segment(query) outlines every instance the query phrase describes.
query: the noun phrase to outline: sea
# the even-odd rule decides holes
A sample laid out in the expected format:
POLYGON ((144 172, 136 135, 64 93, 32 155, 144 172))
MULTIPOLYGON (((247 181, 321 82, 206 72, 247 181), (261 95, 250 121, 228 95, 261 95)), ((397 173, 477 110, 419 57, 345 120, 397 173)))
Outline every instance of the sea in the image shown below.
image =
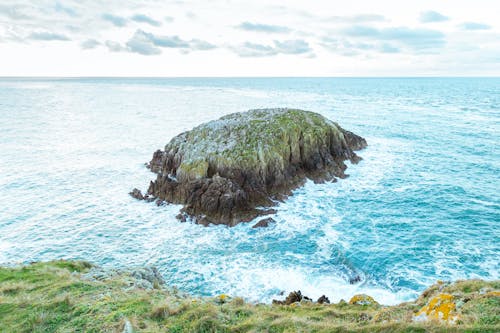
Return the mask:
POLYGON ((82 259, 107 267, 128 268, 149 265, 157 267, 169 285, 196 296, 213 296, 224 294, 243 297, 249 301, 266 303, 296 289, 312 298, 326 294, 334 302, 362 293, 369 294, 382 304, 393 304, 413 299, 437 280, 452 281, 460 279, 500 279, 500 78, 1 78, 0 83, 0 265, 13 265, 57 259, 82 259), (191 222, 181 223, 175 218, 181 205, 162 206, 133 199, 128 193, 136 187, 144 191, 155 176, 145 166, 155 150, 163 148, 172 137, 197 125, 233 112, 272 107, 288 107, 315 111, 366 138, 369 147, 357 153, 364 159, 357 165, 348 164, 348 177, 335 183, 315 184, 309 181, 276 207, 275 224, 267 228, 252 228, 253 223, 243 223, 233 227, 196 225, 191 222), (351 284, 352 276, 359 276, 361 280, 351 284))

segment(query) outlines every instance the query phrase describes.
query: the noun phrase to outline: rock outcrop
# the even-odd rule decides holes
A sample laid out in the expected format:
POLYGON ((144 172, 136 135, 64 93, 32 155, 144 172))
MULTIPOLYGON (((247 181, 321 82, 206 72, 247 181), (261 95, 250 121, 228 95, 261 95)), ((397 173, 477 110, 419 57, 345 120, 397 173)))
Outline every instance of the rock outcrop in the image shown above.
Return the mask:
MULTIPOLYGON (((354 152, 367 146, 366 142, 363 138, 343 129, 337 124, 316 113, 292 109, 259 109, 227 115, 217 120, 208 122, 175 137, 161 150, 156 151, 148 166, 157 176, 156 181, 151 181, 147 194, 155 198, 169 202, 184 205, 183 212, 194 218, 197 222, 205 225, 209 223, 233 226, 241 221, 249 221, 264 213, 256 207, 268 207, 288 195, 308 178, 317 182, 330 181, 345 177, 345 159, 357 164, 360 159, 354 152)), ((133 191, 134 197, 140 198, 138 191, 133 191)))

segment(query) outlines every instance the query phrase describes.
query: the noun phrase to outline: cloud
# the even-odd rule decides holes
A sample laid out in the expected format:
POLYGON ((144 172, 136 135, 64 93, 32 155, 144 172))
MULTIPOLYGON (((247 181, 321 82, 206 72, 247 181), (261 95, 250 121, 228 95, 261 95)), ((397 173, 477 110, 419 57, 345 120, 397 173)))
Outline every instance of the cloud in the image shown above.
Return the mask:
POLYGON ((14 20, 21 20, 28 19, 31 17, 30 16, 26 14, 24 10, 25 6, 5 5, 0 5, 0 14, 14 20))
POLYGON ((386 43, 384 43, 378 47, 378 50, 382 53, 399 53, 401 50, 397 47, 393 45, 386 43))
POLYGON ((120 44, 120 43, 108 40, 105 43, 105 45, 108 49, 109 51, 114 52, 123 52, 128 51, 128 49, 120 44))
POLYGON ((239 25, 236 27, 242 30, 259 32, 274 33, 287 33, 291 31, 288 27, 275 25, 262 24, 258 23, 244 22, 239 25))
POLYGON ((385 42, 354 42, 344 39, 340 40, 328 37, 326 37, 321 40, 320 45, 332 52, 345 56, 354 56, 359 55, 367 51, 372 51, 382 53, 398 53, 402 51, 393 44, 385 42))
POLYGON ((146 15, 142 14, 137 14, 133 16, 132 16, 131 20, 141 23, 146 23, 153 26, 157 27, 161 26, 161 22, 158 21, 146 15))
POLYGON ((380 22, 387 21, 387 18, 381 15, 373 14, 358 14, 360 15, 346 16, 334 16, 323 19, 325 21, 340 23, 355 24, 374 22, 380 22))
POLYGON ((186 51, 205 50, 209 50, 217 47, 213 44, 199 39, 185 40, 182 39, 178 36, 166 36, 156 35, 142 31, 143 30, 138 30, 136 33, 142 34, 146 38, 155 46, 165 48, 176 48, 183 49, 186 51))
POLYGON ((42 41, 69 41, 70 39, 65 35, 56 33, 48 32, 33 32, 26 38, 28 39, 42 41))
POLYGON ((61 12, 66 14, 72 17, 76 17, 78 16, 77 12, 73 9, 69 7, 64 6, 59 2, 57 2, 55 6, 55 10, 58 12, 61 12))
POLYGON ((194 39, 190 41, 190 45, 191 49, 196 50, 201 50, 199 51, 205 50, 209 50, 217 48, 217 46, 206 41, 201 40, 197 39, 194 39))
POLYGON ((159 36, 148 33, 143 32, 141 33, 145 34, 152 43, 157 46, 167 48, 189 48, 190 45, 188 41, 182 40, 180 37, 176 36, 159 36))
POLYGON ((94 39, 88 39, 80 44, 81 48, 85 50, 92 49, 93 49, 100 45, 101 43, 98 41, 94 39))
POLYGON ((149 33, 139 29, 134 34, 125 44, 125 47, 119 43, 107 40, 105 44, 111 52, 128 52, 137 53, 143 55, 157 55, 162 53, 161 48, 173 48, 181 50, 184 53, 188 53, 192 51, 201 51, 214 49, 217 46, 205 41, 198 39, 184 40, 177 36, 160 36, 149 33))
POLYGON ((345 35, 349 37, 360 38, 379 41, 392 41, 406 46, 416 50, 422 50, 442 47, 446 44, 445 35, 441 32, 436 30, 417 28, 399 27, 377 28, 366 26, 353 26, 340 31, 345 35))
POLYGON ((240 46, 232 49, 240 56, 243 57, 258 57, 273 56, 277 54, 276 50, 271 46, 253 43, 249 42, 245 42, 240 46))
POLYGON ((375 28, 367 26, 356 25, 342 30, 343 33, 349 36, 356 37, 374 37, 378 35, 379 35, 379 30, 375 28))
POLYGON ((420 13, 419 21, 423 23, 441 22, 449 20, 449 17, 446 16, 438 12, 434 11, 426 11, 420 13))
POLYGON ((127 47, 130 52, 138 53, 144 55, 156 55, 161 54, 161 50, 153 44, 148 35, 142 31, 138 30, 133 36, 126 44, 127 47))
POLYGON ((466 22, 462 24, 461 23, 460 27, 465 30, 487 30, 491 29, 491 26, 486 24, 474 22, 466 22))
POLYGON ((272 56, 280 54, 304 54, 308 53, 312 51, 312 49, 306 41, 302 40, 287 40, 283 41, 274 41, 274 46, 247 42, 246 42, 236 47, 232 47, 232 50, 242 57, 261 57, 272 56))
POLYGON ((118 16, 107 13, 106 13, 101 16, 104 20, 109 22, 118 27, 122 27, 126 26, 127 22, 127 19, 123 17, 118 16))
POLYGON ((276 49, 278 53, 289 54, 301 54, 306 53, 312 51, 312 50, 307 42, 303 40, 287 40, 282 42, 278 41, 274 41, 276 49))

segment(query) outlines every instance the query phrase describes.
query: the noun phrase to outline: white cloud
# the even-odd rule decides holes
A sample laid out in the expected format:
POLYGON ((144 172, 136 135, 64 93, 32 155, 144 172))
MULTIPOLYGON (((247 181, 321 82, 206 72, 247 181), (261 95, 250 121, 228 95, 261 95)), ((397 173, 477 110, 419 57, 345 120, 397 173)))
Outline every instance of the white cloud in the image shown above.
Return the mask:
POLYGON ((141 23, 146 23, 152 26, 158 27, 161 26, 161 22, 154 19, 146 15, 142 14, 136 14, 130 18, 132 19, 130 20, 141 23))
POLYGON ((434 11, 425 11, 420 14, 420 22, 424 23, 428 23, 439 22, 448 21, 449 19, 448 17, 438 12, 434 11))
POLYGON ((461 23, 460 27, 465 30, 487 30, 491 29, 491 26, 487 24, 474 22, 466 22, 462 24, 461 23))
POLYGON ((136 1, 110 0, 106 1, 88 0, 84 4, 76 0, 2 0, 0 7, 0 45, 2 52, 0 75, 72 75, 108 75, 116 72, 122 75, 198 76, 265 75, 419 75, 424 72, 449 75, 474 74, 500 75, 500 26, 497 22, 500 3, 484 0, 444 0, 437 2, 430 0, 406 1, 404 6, 393 0, 366 1, 360 0, 341 1, 337 0, 323 1, 292 0, 285 5, 281 2, 269 0, 255 0, 250 3, 239 0, 228 2, 223 0, 203 1, 150 0, 136 1))

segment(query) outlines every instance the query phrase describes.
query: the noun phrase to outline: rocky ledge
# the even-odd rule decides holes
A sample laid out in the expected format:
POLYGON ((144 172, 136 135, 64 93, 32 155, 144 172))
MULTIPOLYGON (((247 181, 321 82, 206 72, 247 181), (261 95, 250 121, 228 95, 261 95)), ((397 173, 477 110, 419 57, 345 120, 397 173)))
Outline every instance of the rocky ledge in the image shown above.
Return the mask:
POLYGON ((331 181, 345 177, 346 160, 356 163, 361 159, 354 152, 367 146, 365 139, 342 128, 337 124, 314 112, 284 108, 282 109, 260 109, 239 113, 234 113, 203 124, 175 137, 161 150, 156 151, 148 166, 157 176, 156 181, 151 181, 146 196, 136 189, 130 193, 134 198, 169 202, 184 205, 180 219, 190 216, 199 224, 224 224, 233 226, 240 222, 249 221, 260 215, 265 215, 266 211, 257 207, 269 207, 290 194, 292 190, 303 184, 307 178, 318 182, 331 181))

